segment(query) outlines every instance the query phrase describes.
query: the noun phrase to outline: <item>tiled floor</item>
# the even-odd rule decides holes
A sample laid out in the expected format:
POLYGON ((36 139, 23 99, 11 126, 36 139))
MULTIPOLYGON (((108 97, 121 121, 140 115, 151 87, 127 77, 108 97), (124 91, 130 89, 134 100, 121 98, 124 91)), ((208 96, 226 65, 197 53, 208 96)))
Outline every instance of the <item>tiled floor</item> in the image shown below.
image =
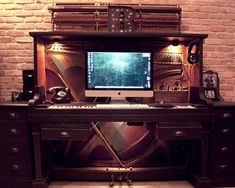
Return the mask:
MULTIPOLYGON (((185 181, 161 181, 157 182, 134 182, 130 185, 126 185, 128 184, 124 182, 115 182, 113 188, 193 188, 193 187, 189 182, 185 181)), ((52 182, 49 186, 49 188, 109 188, 109 182, 52 182)))

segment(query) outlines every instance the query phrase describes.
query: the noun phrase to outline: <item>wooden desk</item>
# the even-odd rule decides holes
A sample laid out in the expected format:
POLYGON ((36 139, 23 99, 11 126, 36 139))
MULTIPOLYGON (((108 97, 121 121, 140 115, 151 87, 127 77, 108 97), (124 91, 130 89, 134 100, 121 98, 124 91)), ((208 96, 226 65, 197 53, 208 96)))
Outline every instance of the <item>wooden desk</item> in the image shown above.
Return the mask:
POLYGON ((87 134, 90 122, 96 122, 100 121, 105 122, 117 122, 121 121, 134 122, 148 122, 156 126, 156 139, 185 140, 199 140, 201 144, 200 169, 199 174, 192 179, 195 186, 200 187, 208 187, 209 183, 207 172, 208 143, 209 131, 214 115, 212 111, 207 108, 181 109, 160 108, 140 109, 94 109, 90 108, 72 109, 49 109, 45 106, 40 106, 30 108, 28 116, 32 126, 33 143, 34 153, 35 179, 33 184, 35 188, 43 188, 47 187, 46 179, 43 174, 42 163, 42 140, 58 140, 62 139, 75 140, 82 140, 87 139, 87 134))

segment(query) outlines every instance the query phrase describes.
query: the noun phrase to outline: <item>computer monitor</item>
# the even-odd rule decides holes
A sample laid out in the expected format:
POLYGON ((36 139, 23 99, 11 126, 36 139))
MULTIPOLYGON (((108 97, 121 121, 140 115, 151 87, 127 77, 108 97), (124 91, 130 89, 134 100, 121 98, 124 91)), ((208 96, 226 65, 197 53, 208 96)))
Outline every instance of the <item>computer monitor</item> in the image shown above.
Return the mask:
POLYGON ((123 101, 127 97, 153 97, 153 75, 152 52, 129 52, 91 51, 86 51, 86 70, 85 97, 111 97, 111 101, 115 101, 119 100, 123 101))

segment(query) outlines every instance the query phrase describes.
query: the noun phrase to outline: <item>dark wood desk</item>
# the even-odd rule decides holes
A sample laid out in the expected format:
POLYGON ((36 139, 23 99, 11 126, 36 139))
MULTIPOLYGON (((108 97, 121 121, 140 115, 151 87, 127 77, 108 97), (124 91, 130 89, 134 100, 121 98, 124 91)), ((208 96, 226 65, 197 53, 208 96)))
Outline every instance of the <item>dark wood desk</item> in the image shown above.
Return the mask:
POLYGON ((200 187, 208 187, 209 181, 207 172, 208 152, 208 140, 210 127, 215 114, 207 108, 184 108, 180 109, 162 108, 138 109, 96 109, 90 108, 72 109, 68 108, 64 109, 49 109, 45 106, 39 106, 30 108, 28 116, 29 120, 32 124, 32 132, 33 138, 35 177, 33 184, 35 188, 43 188, 48 187, 43 173, 42 164, 42 140, 58 140, 62 139, 75 140, 83 140, 88 138, 87 136, 90 123, 99 121, 106 122, 117 122, 121 121, 134 122, 146 122, 152 123, 153 126, 156 126, 156 139, 183 140, 199 140, 201 144, 200 168, 200 172, 192 178, 195 186, 200 187))

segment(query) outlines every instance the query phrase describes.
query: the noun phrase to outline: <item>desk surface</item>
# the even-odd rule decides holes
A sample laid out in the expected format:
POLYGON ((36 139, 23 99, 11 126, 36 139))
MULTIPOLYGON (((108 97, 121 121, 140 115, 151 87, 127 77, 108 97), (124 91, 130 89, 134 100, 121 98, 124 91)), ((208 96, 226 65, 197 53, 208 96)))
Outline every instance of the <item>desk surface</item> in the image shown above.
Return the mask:
POLYGON ((62 122, 60 121, 72 122, 76 121, 77 122, 103 121, 143 121, 145 122, 160 121, 210 121, 213 117, 213 111, 206 107, 202 108, 162 108, 158 107, 143 109, 110 109, 88 108, 81 108, 77 109, 63 108, 59 109, 55 108, 55 109, 51 108, 49 109, 47 105, 40 105, 29 108, 29 112, 28 116, 30 121, 45 121, 62 122))

